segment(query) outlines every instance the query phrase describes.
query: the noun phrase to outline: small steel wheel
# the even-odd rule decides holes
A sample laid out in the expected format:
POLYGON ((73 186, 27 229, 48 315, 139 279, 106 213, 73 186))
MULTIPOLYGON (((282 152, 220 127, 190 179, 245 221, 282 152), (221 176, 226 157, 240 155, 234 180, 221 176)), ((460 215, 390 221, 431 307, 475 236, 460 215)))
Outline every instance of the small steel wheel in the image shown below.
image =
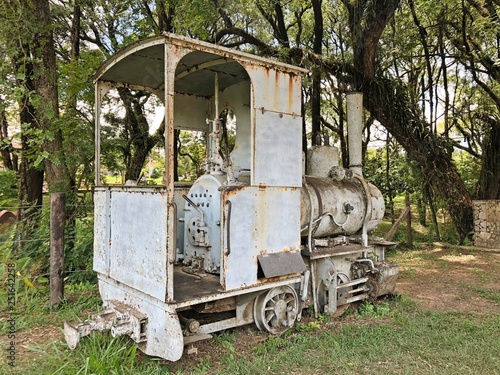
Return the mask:
POLYGON ((259 330, 268 332, 277 335, 282 333, 294 325, 298 314, 300 305, 296 291, 291 286, 282 286, 271 289, 266 293, 259 295, 256 299, 254 305, 254 321, 259 330))
MULTIPOLYGON (((349 292, 353 287, 342 288, 338 288, 336 292, 337 294, 337 304, 336 308, 334 312, 329 311, 329 294, 330 292, 328 286, 330 283, 324 280, 320 280, 319 284, 317 288, 318 303, 320 311, 328 315, 333 318, 341 317, 350 306, 350 303, 346 303, 345 299, 350 296, 349 292)), ((337 286, 350 281, 349 277, 343 273, 338 273, 336 277, 337 277, 337 286)))

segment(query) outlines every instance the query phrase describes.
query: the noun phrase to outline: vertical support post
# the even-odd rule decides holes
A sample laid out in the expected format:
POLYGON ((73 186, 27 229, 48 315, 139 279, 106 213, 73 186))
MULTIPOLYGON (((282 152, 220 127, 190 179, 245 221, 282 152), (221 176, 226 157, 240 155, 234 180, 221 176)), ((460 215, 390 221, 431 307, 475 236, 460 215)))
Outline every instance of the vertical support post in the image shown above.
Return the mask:
POLYGON ((100 185, 101 181, 100 180, 100 135, 101 127, 100 123, 101 109, 101 101, 102 97, 101 92, 101 85, 98 81, 95 85, 95 102, 94 106, 95 124, 95 159, 94 163, 95 169, 95 185, 100 185))
POLYGON ((65 217, 65 193, 52 193, 50 196, 50 297, 51 305, 54 306, 58 304, 64 297, 64 286, 63 282, 64 266, 64 239, 65 217))
POLYGON ((165 149, 166 153, 165 158, 165 183, 167 190, 167 236, 166 279, 165 303, 174 301, 174 267, 176 248, 176 234, 175 230, 176 226, 174 191, 174 171, 175 165, 174 156, 174 108, 175 86, 175 72, 177 64, 187 52, 173 45, 166 43, 164 47, 164 60, 165 112, 165 149))
POLYGON ((98 80, 95 84, 95 88, 94 92, 95 98, 94 110, 95 124, 95 159, 94 163, 95 169, 95 185, 97 186, 101 184, 100 176, 101 164, 100 158, 101 150, 101 107, 103 98, 112 88, 110 84, 98 80))
POLYGON ((406 194, 405 198, 405 202, 407 209, 408 207, 407 222, 407 244, 409 248, 413 248, 412 231, 411 212, 409 194, 406 194))

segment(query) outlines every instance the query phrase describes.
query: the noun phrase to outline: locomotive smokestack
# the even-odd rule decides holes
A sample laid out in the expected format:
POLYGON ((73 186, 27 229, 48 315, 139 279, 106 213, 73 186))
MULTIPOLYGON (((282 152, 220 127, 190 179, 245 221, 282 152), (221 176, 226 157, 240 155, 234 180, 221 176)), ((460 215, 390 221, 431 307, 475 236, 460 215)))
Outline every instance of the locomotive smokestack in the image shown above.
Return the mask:
POLYGON ((348 138, 349 163, 349 167, 353 172, 362 176, 362 142, 363 120, 362 122, 363 114, 363 94, 359 92, 348 93, 346 98, 347 112, 348 138))

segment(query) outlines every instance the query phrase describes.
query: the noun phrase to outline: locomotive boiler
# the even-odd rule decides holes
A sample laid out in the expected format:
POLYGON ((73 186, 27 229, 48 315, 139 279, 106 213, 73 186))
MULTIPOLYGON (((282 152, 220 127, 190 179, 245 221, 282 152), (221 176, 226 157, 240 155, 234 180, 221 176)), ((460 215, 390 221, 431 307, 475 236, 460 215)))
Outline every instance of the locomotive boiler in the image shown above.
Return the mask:
POLYGON ((97 274, 104 309, 91 320, 78 323, 65 322, 65 339, 72 349, 93 330, 110 331, 113 336, 129 336, 144 353, 173 361, 180 359, 186 345, 209 338, 213 332, 253 323, 262 331, 279 334, 301 319, 302 309, 311 306, 315 314, 339 315, 352 303, 393 292, 398 272, 397 265, 385 261, 385 248, 395 245, 370 235, 384 215, 384 201, 380 191, 363 178, 361 165, 362 95, 355 93, 347 95, 350 168, 339 166, 337 148, 325 144, 302 152, 301 78, 307 71, 301 68, 218 46, 170 34, 164 34, 146 39, 126 47, 104 63, 95 75, 96 113, 96 140, 94 204, 94 250, 93 267, 97 274), (103 98, 119 87, 152 92, 163 102, 165 109, 165 182, 160 187, 131 182, 121 185, 105 185, 101 178, 100 140, 103 98), (176 129, 205 132, 207 139, 207 162, 204 174, 191 184, 174 182, 175 156, 174 133, 176 129), (235 145, 230 153, 221 136, 229 112, 236 129, 235 145))

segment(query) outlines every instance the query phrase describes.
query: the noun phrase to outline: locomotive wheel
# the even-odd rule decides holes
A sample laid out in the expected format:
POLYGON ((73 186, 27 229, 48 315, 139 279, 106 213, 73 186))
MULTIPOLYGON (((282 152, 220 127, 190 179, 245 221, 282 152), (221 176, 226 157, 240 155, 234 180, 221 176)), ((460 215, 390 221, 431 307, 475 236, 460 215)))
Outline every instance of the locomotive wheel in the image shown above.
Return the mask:
POLYGON ((293 288, 289 286, 276 287, 258 296, 255 301, 254 306, 254 321, 259 330, 268 332, 272 334, 279 335, 294 325, 297 316, 299 307, 299 302, 297 294, 293 288))

